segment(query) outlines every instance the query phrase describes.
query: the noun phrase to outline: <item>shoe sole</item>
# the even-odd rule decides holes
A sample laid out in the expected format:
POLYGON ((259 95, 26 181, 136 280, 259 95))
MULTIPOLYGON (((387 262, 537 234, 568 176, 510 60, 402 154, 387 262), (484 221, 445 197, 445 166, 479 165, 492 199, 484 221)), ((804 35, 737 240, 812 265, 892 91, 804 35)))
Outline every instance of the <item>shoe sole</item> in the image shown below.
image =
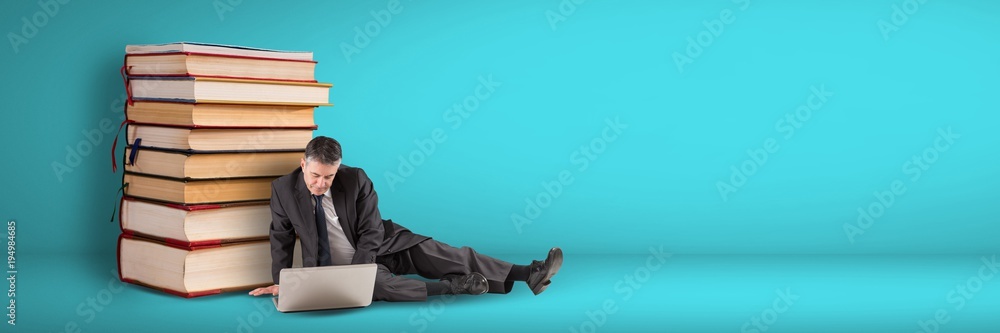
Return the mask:
POLYGON ((472 293, 470 292, 471 295, 481 295, 487 293, 489 289, 489 283, 485 276, 479 273, 474 273, 481 282, 482 286, 484 286, 484 287, 481 292, 476 293, 472 293))
POLYGON ((551 283, 551 279, 560 269, 563 262, 563 256, 562 252, 560 248, 555 248, 550 251, 549 256, 553 257, 552 265, 550 267, 545 277, 543 278, 543 282, 531 289, 536 296, 546 290, 551 283))

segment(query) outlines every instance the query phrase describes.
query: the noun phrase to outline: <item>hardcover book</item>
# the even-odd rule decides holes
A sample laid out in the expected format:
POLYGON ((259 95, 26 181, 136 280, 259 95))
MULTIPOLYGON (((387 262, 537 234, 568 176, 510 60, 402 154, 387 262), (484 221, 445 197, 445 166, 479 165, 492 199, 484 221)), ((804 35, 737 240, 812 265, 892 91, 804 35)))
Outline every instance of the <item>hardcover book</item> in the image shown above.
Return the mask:
POLYGON ((141 101, 167 101, 193 103, 220 103, 286 105, 301 105, 314 106, 329 105, 329 91, 333 84, 324 83, 266 80, 234 79, 226 78, 179 76, 128 76, 132 100, 141 101))
MULTIPOLYGON (((262 151, 238 153, 193 153, 140 147, 136 153, 134 160, 125 162, 125 170, 129 172, 183 179, 205 179, 280 176, 288 173, 296 169, 304 155, 302 151, 275 152, 267 151, 262 151)), ((135 147, 129 146, 125 152, 125 156, 131 156, 135 147)))
POLYGON ((132 105, 126 105, 128 120, 139 123, 189 127, 247 127, 270 128, 315 128, 313 106, 263 105, 231 104, 205 104, 137 101, 132 105))
MULTIPOLYGON (((268 240, 189 247, 161 242, 127 233, 119 235, 117 255, 120 279, 125 282, 140 285, 187 298, 217 294, 230 291, 249 290, 254 288, 272 285, 270 247, 268 240)), ((301 267, 301 250, 297 241, 294 256, 293 267, 301 267)))
POLYGON ((126 172, 122 183, 128 184, 125 188, 125 195, 165 202, 180 204, 206 204, 240 202, 269 200, 271 192, 271 182, 279 177, 235 178, 230 178, 199 180, 189 180, 145 175, 126 172))
POLYGON ((196 76, 250 79, 283 80, 310 82, 315 82, 314 73, 316 62, 303 60, 291 60, 267 58, 183 52, 170 53, 131 54, 126 56, 125 62, 126 72, 132 76, 196 76))
POLYGON ((302 151, 312 138, 312 129, 266 128, 195 127, 188 127, 153 125, 137 123, 133 123, 128 126, 126 137, 129 143, 134 143, 137 138, 141 140, 140 146, 175 150, 182 151, 207 152, 240 151, 244 152, 265 151, 302 151))
POLYGON ((287 51, 220 44, 188 42, 174 42, 176 43, 158 44, 127 45, 125 49, 127 54, 171 53, 184 52, 237 56, 258 57, 265 58, 313 61, 313 53, 305 51, 287 51))
POLYGON ((157 202, 128 197, 122 197, 119 220, 122 232, 159 240, 168 243, 191 247, 255 240, 264 240, 268 239, 271 214, 268 201, 194 205, 186 205, 157 202))

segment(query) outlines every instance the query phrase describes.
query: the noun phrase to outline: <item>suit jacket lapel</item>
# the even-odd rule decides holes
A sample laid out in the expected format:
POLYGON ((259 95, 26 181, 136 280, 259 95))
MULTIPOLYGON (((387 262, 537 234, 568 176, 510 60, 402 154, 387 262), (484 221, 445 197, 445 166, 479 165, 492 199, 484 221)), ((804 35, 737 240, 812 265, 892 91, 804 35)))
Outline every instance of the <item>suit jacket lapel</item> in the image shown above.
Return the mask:
POLYGON ((356 235, 354 226, 356 223, 349 218, 347 200, 342 182, 336 180, 341 178, 336 178, 331 188, 332 199, 338 218, 340 224, 344 232, 352 247, 356 248, 356 235))
MULTIPOLYGON (((300 226, 306 229, 298 235, 303 243, 302 246, 303 249, 318 249, 318 238, 314 237, 303 237, 303 235, 317 235, 316 218, 314 207, 312 203, 313 199, 306 185, 300 168, 298 179, 295 183, 295 187, 294 191, 300 219, 304 223, 300 226)), ((311 256, 309 257, 315 257, 315 254, 311 256)))

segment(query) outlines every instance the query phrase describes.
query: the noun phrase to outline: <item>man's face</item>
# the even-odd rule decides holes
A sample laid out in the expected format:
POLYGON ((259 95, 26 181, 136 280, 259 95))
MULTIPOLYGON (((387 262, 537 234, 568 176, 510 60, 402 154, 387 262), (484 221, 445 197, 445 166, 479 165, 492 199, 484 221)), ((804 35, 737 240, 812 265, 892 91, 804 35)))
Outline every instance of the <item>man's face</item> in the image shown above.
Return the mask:
POLYGON ((330 187, 337 171, 342 162, 336 161, 334 165, 325 164, 316 161, 308 162, 303 158, 300 163, 303 171, 304 180, 308 188, 313 195, 323 195, 330 187))

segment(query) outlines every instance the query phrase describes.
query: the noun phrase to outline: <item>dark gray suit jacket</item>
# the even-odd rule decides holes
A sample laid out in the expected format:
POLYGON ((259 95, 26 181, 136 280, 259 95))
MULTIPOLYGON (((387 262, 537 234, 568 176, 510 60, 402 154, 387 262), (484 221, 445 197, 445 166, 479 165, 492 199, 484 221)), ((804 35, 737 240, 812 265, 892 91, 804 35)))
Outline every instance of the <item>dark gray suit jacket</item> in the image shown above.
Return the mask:
MULTIPOLYGON (((415 234, 391 221, 382 219, 378 207, 378 198, 371 181, 362 169, 341 165, 334 178, 331 188, 333 202, 339 221, 350 243, 356 249, 351 264, 375 263, 376 256, 400 252, 430 238, 425 236, 415 234)), ((302 262, 304 267, 317 266, 319 249, 313 202, 303 177, 301 167, 287 175, 280 177, 272 183, 272 194, 270 204, 272 219, 270 231, 273 282, 278 285, 280 269, 292 267, 294 245, 296 236, 301 240, 302 262)))

